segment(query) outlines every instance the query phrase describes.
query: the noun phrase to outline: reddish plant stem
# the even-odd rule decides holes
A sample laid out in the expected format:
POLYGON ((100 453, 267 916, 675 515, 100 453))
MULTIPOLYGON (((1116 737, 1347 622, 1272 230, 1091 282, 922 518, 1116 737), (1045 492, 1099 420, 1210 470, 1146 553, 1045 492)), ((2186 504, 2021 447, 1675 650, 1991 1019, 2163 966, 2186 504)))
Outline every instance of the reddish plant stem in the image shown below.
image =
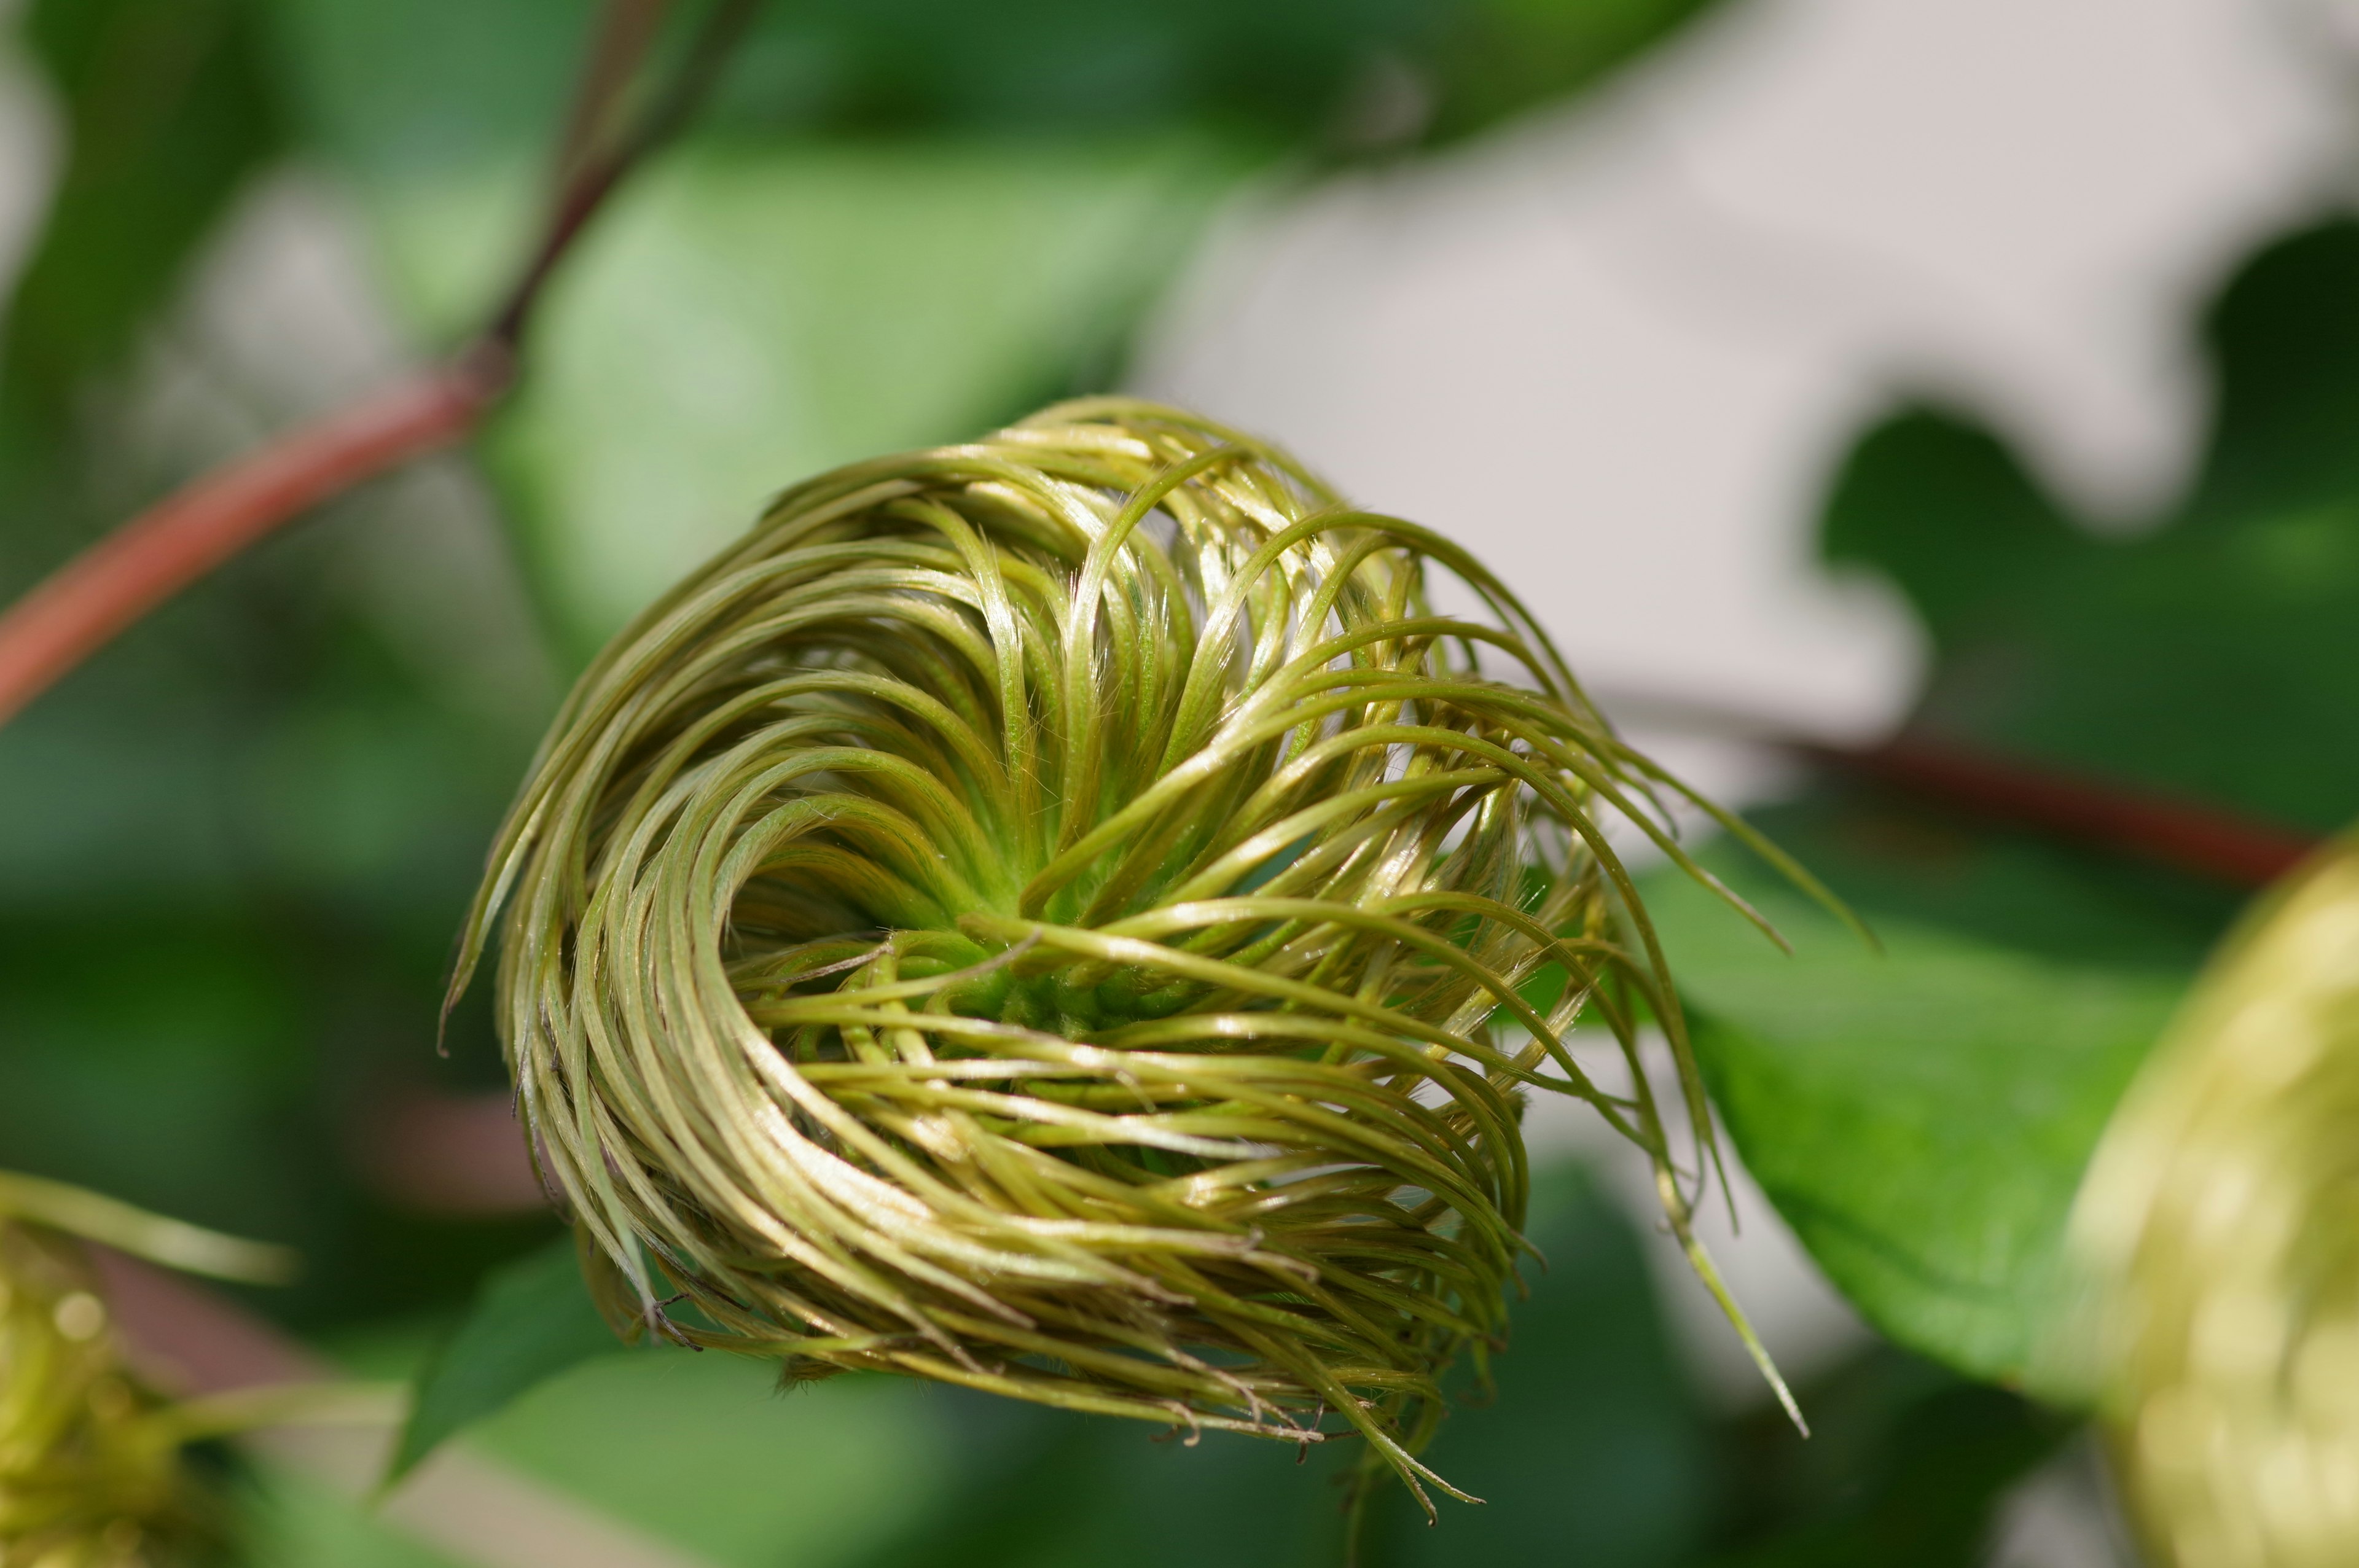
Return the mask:
POLYGON ((1639 689, 1611 693, 1603 706, 1627 721, 1748 742, 1790 753, 1832 772, 1875 781, 1910 795, 2241 887, 2256 888, 2275 881, 2322 845, 2321 838, 2215 805, 2114 780, 2086 775, 1910 730, 1872 745, 1845 745, 1810 733, 1805 727, 1735 707, 1639 689))
POLYGON ((2261 887, 2282 876, 2320 847, 2321 839, 2205 804, 2033 765, 1963 746, 1904 732, 1890 741, 1868 748, 1844 748, 1790 739, 1786 747, 1828 767, 1895 786, 1907 793, 2242 887, 2261 887))
POLYGON ((259 450, 208 473, 112 533, 42 582, 0 617, 0 723, 4 723, 65 673, 166 600, 294 516, 376 474, 462 438, 508 380, 505 353, 477 352, 302 426, 259 450))

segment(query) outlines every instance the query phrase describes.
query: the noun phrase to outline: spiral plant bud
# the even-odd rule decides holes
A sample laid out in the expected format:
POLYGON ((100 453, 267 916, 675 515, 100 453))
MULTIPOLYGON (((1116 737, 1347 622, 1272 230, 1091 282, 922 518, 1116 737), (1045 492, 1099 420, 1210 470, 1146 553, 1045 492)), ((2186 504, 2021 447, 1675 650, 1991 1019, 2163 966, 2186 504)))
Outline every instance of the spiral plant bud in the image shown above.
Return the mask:
POLYGON ((527 1130, 588 1241, 611 1317, 682 1340, 777 1357, 790 1379, 858 1368, 916 1375, 1071 1409, 1304 1442, 1355 1432, 1418 1491, 1446 1364, 1500 1345, 1527 1193, 1519 1115, 1530 1091, 1579 1098, 1648 1157, 1681 1238, 1701 1174, 1677 1173, 1665 1113, 1646 1086, 1607 1094, 1566 1048, 1575 1023, 1603 1025, 1633 1054, 1642 1017, 1669 1035, 1701 1148, 1712 1148, 1706 1108, 1654 935, 1599 820, 1623 817, 1680 860, 1657 795, 1680 787, 1614 736, 1513 593, 1443 537, 1350 507, 1271 448, 1179 413, 1120 400, 1065 404, 978 442, 853 465, 802 484, 611 643, 571 693, 511 814, 463 941, 455 996, 502 918, 496 1008, 527 1130), (1473 612, 1445 615, 1428 598, 1439 571, 1473 612))
POLYGON ((2075 1237, 2098 1271, 2104 1396, 2127 1492, 2158 1563, 2182 1568, 2344 1568, 2359 1560, 2359 844, 2347 842, 2272 896, 2210 969, 2107 1130, 2075 1211, 2075 1237))

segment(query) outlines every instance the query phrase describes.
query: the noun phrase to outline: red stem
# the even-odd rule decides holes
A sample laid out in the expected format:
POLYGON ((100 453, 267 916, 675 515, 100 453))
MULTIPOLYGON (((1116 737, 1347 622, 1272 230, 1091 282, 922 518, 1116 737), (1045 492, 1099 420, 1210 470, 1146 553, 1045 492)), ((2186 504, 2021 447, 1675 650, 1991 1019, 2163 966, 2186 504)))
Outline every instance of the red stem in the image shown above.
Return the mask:
POLYGON ((0 615, 0 724, 5 721, 92 652, 184 587, 312 506, 378 473, 462 438, 508 379, 504 355, 474 354, 331 414, 201 478, 98 541, 0 615))
POLYGON ((98 648, 183 588, 311 507, 381 472, 463 438, 508 384, 524 325, 553 270, 626 172, 685 121, 716 78, 753 9, 753 0, 715 0, 689 55, 641 124, 603 154, 589 150, 650 43, 669 0, 611 0, 575 105, 563 155, 569 165, 546 232, 486 332, 450 364, 324 416, 200 478, 92 546, 0 614, 0 726, 98 648))
POLYGON ((1919 795, 2241 886, 2258 887, 2276 881, 2321 846, 2315 838, 2211 806, 2029 764, 1927 738, 1905 734, 1879 746, 1861 750, 1789 741, 1792 749, 1832 767, 1878 780, 1919 795))

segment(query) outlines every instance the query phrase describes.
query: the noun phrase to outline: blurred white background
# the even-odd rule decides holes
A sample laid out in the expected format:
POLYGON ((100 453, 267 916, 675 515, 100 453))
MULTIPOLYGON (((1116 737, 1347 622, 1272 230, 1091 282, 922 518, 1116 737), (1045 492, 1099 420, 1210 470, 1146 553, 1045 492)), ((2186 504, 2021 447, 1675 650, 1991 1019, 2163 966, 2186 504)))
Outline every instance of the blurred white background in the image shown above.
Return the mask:
POLYGON ((1965 404, 1998 425, 2060 492, 2126 526, 2169 494, 2189 467, 2205 391, 2187 350, 2191 312, 2242 251, 2342 190, 2347 150, 2345 9, 2256 0, 1751 0, 1733 5, 1592 100, 1434 165, 1352 178, 1237 214, 1164 319, 1140 365, 1142 389, 1280 438, 1364 503, 1438 524, 1512 573, 1593 686, 1691 694, 1853 735, 1888 724, 1914 688, 1920 654, 1912 626, 1880 593, 1818 573, 1808 538, 1827 470, 1864 421, 1909 393, 1965 404))

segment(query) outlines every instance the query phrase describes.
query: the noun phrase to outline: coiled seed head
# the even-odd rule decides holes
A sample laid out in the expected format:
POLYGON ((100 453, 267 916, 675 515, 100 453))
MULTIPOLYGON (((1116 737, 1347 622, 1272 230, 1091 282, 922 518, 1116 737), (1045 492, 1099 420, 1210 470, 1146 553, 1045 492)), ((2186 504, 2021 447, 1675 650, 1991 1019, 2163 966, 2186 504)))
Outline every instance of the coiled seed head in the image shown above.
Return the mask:
POLYGON ((1499 1342, 1527 1189, 1519 1112, 1532 1091, 1584 1098, 1652 1160, 1681 1233, 1688 1202, 1654 1098, 1598 1090, 1566 1047, 1577 1022, 1633 1044, 1642 1011, 1670 1034, 1697 1128, 1705 1115, 1659 956, 1600 818, 1624 816, 1662 842, 1658 772, 1602 722, 1516 594, 1457 547, 1416 524, 1353 509, 1267 446, 1167 409, 1102 399, 1060 406, 976 443, 854 464, 786 492, 752 530, 620 634, 582 679, 549 736, 498 845, 463 946, 455 995, 500 917, 497 1012, 528 1130, 589 1242, 616 1317, 690 1341, 780 1357, 790 1378, 862 1368, 923 1376, 1074 1409, 1306 1441, 1354 1430, 1415 1486, 1445 1365, 1499 1342))

